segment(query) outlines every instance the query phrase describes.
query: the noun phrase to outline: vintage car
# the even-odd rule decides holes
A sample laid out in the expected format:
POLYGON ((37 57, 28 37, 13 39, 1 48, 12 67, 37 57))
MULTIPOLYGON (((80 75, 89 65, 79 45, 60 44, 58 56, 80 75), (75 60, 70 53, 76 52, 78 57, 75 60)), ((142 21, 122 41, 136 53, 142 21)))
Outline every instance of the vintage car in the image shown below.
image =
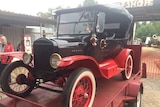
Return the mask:
POLYGON ((122 80, 130 79, 132 72, 133 67, 134 51, 127 47, 127 43, 130 37, 129 33, 131 28, 133 17, 127 10, 122 7, 113 5, 106 6, 102 5, 93 5, 95 6, 82 7, 70 9, 65 9, 56 11, 57 29, 57 36, 51 39, 48 39, 44 37, 38 39, 34 41, 33 46, 33 54, 23 53, 23 60, 13 62, 6 67, 3 71, 1 77, 1 86, 3 91, 12 94, 22 97, 28 96, 33 89, 37 88, 41 88, 51 90, 62 93, 62 107, 91 107, 93 103, 95 96, 97 84, 96 83, 96 79, 101 77, 109 79, 120 73, 122 74, 122 80), (45 87, 43 84, 50 82, 54 84, 54 86, 60 87, 61 90, 56 90, 45 87))

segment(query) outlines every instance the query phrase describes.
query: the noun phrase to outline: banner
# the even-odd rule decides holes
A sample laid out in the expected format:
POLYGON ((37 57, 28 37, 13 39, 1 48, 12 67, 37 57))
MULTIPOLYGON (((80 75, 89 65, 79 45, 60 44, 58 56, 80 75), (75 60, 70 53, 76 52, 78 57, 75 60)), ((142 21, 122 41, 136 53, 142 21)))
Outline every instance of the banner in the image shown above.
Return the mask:
POLYGON ((132 0, 123 2, 114 3, 120 5, 126 8, 139 7, 149 6, 153 6, 153 4, 154 0, 132 0))

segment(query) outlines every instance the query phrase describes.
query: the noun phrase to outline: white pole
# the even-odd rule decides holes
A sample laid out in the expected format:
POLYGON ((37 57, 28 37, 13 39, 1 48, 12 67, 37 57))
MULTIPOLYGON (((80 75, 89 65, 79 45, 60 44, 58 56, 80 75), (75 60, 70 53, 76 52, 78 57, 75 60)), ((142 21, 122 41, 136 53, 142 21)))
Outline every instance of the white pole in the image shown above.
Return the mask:
POLYGON ((136 23, 134 21, 133 33, 132 44, 135 38, 136 25, 136 23))
POLYGON ((42 23, 40 21, 40 37, 42 37, 42 23))

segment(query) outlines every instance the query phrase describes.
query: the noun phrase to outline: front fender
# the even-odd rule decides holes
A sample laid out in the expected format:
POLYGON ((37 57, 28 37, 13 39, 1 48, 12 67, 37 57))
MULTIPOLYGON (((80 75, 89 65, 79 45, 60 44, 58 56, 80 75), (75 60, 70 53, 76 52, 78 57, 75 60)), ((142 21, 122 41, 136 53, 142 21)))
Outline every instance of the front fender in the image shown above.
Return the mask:
POLYGON ((22 59, 23 54, 24 52, 19 51, 17 52, 8 52, 0 53, 0 58, 4 56, 9 56, 17 58, 22 59))
POLYGON ((75 55, 73 56, 65 57, 60 60, 58 64, 59 69, 60 68, 71 69, 75 69, 81 67, 85 67, 91 70, 95 76, 99 76, 101 75, 100 72, 99 65, 95 59, 89 56, 79 55, 75 55))
POLYGON ((10 59, 14 59, 12 61, 16 58, 16 59, 21 60, 22 60, 23 54, 24 52, 19 51, 17 52, 6 52, 0 53, 0 58, 2 58, 13 57, 10 59))

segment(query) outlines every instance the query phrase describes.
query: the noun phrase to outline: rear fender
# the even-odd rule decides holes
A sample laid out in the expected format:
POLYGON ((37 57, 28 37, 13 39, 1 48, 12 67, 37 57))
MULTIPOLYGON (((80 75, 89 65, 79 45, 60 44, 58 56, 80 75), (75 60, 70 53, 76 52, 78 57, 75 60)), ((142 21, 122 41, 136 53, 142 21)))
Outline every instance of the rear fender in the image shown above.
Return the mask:
POLYGON ((74 55, 74 56, 65 57, 60 60, 58 64, 58 67, 63 69, 64 68, 66 69, 64 70, 69 69, 75 69, 81 67, 85 67, 91 70, 95 76, 99 76, 101 75, 99 67, 99 65, 95 59, 89 56, 78 55, 74 55))
POLYGON ((132 97, 137 97, 139 91, 140 91, 142 95, 143 93, 143 84, 141 82, 135 81, 133 81, 129 83, 126 91, 126 95, 132 97))
POLYGON ((122 68, 126 67, 125 66, 126 59, 130 53, 134 59, 134 55, 132 49, 124 49, 114 58, 116 59, 114 59, 118 66, 118 67, 122 68))

